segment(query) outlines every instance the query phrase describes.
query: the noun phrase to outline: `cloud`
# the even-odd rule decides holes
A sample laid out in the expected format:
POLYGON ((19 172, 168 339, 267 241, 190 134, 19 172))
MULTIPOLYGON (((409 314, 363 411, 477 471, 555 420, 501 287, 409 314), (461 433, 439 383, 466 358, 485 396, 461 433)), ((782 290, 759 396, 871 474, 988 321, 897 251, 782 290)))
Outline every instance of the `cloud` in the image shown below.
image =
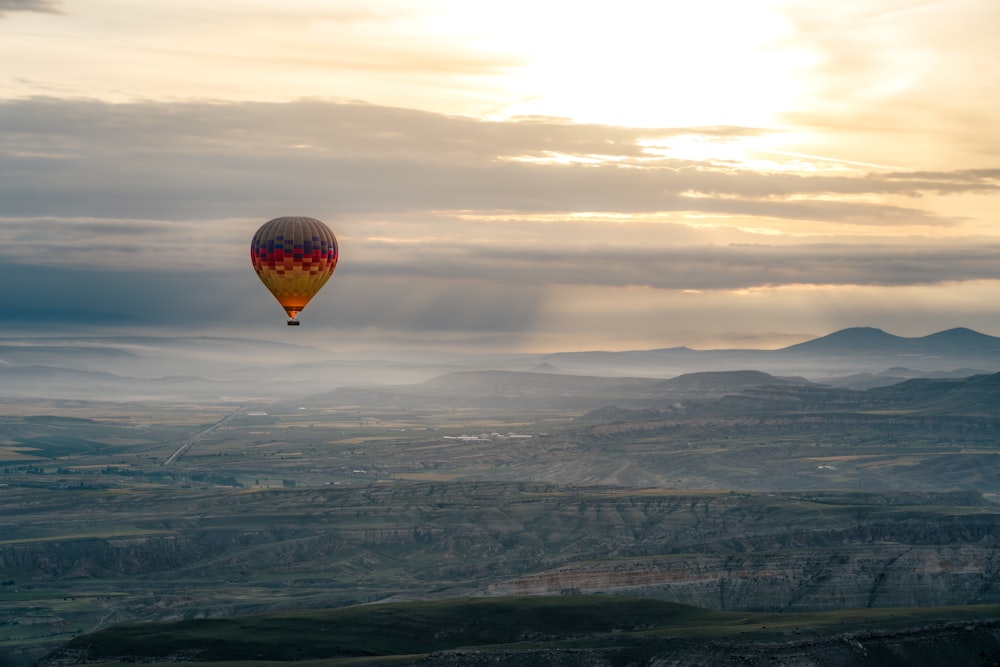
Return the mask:
MULTIPOLYGON (((371 105, 308 101, 283 104, 251 103, 110 104, 101 102, 31 99, 0 102, 0 194, 9 215, 74 217, 201 218, 259 216, 261 212, 311 211, 320 216, 342 213, 388 214, 422 210, 593 211, 688 211, 863 224, 950 224, 953 220, 930 211, 872 201, 867 195, 997 191, 998 181, 979 172, 954 172, 948 179, 875 174, 844 176, 762 173, 738 165, 677 159, 649 153, 644 143, 653 131, 537 120, 500 123, 371 105), (588 164, 531 161, 552 154, 592 158, 588 164)), ((678 129, 676 134, 703 131, 716 136, 738 133, 736 128, 678 129)))
MULTIPOLYGON (((536 223, 514 219, 506 222, 461 220, 446 216, 373 223, 353 219, 332 225, 340 237, 341 261, 337 276, 351 275, 358 281, 398 281, 415 291, 418 281, 428 293, 447 293, 455 283, 479 292, 501 287, 526 291, 544 285, 611 286, 643 286, 661 290, 734 290, 775 285, 911 285, 994 278, 1000 259, 1000 241, 978 238, 943 241, 937 238, 883 239, 872 238, 817 242, 779 239, 771 243, 752 233, 725 234, 668 223, 632 225, 617 229, 567 220, 536 223)), ((261 221, 235 220, 170 221, 36 218, 0 220, 8 241, 0 250, 0 259, 11 266, 53 267, 62 270, 93 270, 102 274, 189 274, 221 274, 234 281, 249 274, 249 238, 261 221)), ((441 304, 454 300, 453 295, 441 298, 441 304)))
POLYGON ((815 146, 805 149, 853 155, 853 159, 930 168, 943 162, 989 166, 1000 147, 1000 134, 993 119, 992 106, 997 94, 998 56, 995 27, 1000 19, 1000 4, 988 1, 962 0, 953 3, 929 1, 875 3, 864 0, 846 0, 835 5, 819 2, 786 3, 784 14, 790 30, 785 47, 800 54, 799 87, 796 102, 777 114, 778 123, 814 132, 815 146))
MULTIPOLYGON (((29 30, 11 30, 0 43, 0 61, 18 62, 17 76, 0 81, 0 96, 7 97, 46 93, 113 100, 174 99, 284 100, 316 94, 438 108, 452 108, 446 101, 466 100, 477 111, 497 108, 500 95, 494 85, 522 63, 518 56, 491 50, 462 32, 461 27, 441 25, 446 9, 432 3, 395 0, 388 2, 262 1, 250 3, 208 3, 177 0, 166 3, 67 3, 66 21, 32 20, 29 30)), ((15 10, 57 12, 64 2, 9 2, 5 4, 15 10)))
POLYGON ((7 261, 23 265, 89 268, 111 271, 186 271, 194 269, 230 269, 249 256, 249 239, 259 223, 244 220, 178 221, 127 219, 73 218, 39 217, 0 219, 0 228, 4 231, 6 243, 0 254, 7 261))
POLYGON ((510 338, 527 336, 543 322, 553 336, 561 325, 577 331, 591 317, 595 335, 614 337, 616 322, 647 333, 668 325, 688 292, 712 293, 695 308, 707 322, 728 308, 717 295, 760 289, 774 293, 833 286, 875 291, 989 281, 1000 261, 1000 240, 935 204, 940 197, 996 195, 1000 170, 993 168, 912 171, 769 171, 738 161, 685 159, 649 149, 651 143, 694 134, 722 142, 765 135, 761 129, 728 127, 643 129, 574 124, 541 117, 501 123, 372 105, 311 100, 288 103, 128 103, 36 98, 0 102, 0 199, 3 203, 0 279, 19 288, 0 294, 6 321, 111 323, 132 326, 251 326, 284 318, 249 267, 249 240, 257 226, 275 215, 312 215, 330 222, 341 241, 341 262, 333 279, 304 314, 314 324, 348 329, 510 338), (615 310, 635 299, 627 316, 615 310))
POLYGON ((0 18, 7 12, 20 11, 27 12, 50 13, 61 13, 63 3, 62 0, 0 0, 0 18))
POLYGON ((801 243, 792 245, 734 244, 724 246, 684 244, 675 246, 666 241, 653 247, 583 247, 554 243, 549 245, 429 243, 414 247, 388 247, 375 243, 362 244, 357 250, 362 259, 352 270, 367 276, 453 280, 473 278, 497 284, 643 286, 664 290, 731 290, 780 285, 912 285, 995 278, 1000 258, 1000 243, 981 245, 971 242, 942 245, 938 243, 801 243))
MULTIPOLYGON (((208 265, 196 270, 181 271, 158 268, 135 271, 74 267, 11 264, 0 259, 0 281, 19 288, 0 291, 0 306, 6 324, 117 326, 187 328, 224 327, 247 330, 283 323, 286 315, 255 276, 247 258, 245 266, 221 269, 208 265)), ((531 328, 545 290, 536 285, 514 285, 472 280, 398 279, 390 275, 365 275, 353 265, 339 270, 308 307, 302 317, 315 325, 333 325, 346 329, 376 328, 389 331, 455 331, 481 333, 514 333, 531 328)))
MULTIPOLYGON (((342 255, 336 274, 303 313, 305 327, 342 345, 411 344, 462 345, 474 342, 501 349, 575 346, 617 348, 665 345, 664 334, 682 327, 690 333, 670 340, 690 344, 708 331, 751 331, 763 321, 771 328, 826 333, 842 325, 881 325, 890 313, 924 333, 958 323, 984 327, 983 301, 995 288, 995 268, 1000 260, 1000 244, 913 238, 906 243, 751 243, 712 245, 713 231, 668 224, 648 225, 648 229, 595 232, 587 223, 469 222, 460 230, 455 220, 432 223, 403 219, 369 226, 356 220, 340 225, 342 255)), ((30 241, 31 221, 16 226, 17 236, 0 255, 0 281, 17 288, 0 291, 0 306, 6 326, 21 323, 45 330, 58 326, 204 332, 223 330, 248 335, 282 332, 284 313, 251 270, 248 239, 256 223, 229 221, 49 220, 35 241, 30 241), (62 234, 67 240, 47 248, 45 238, 62 234)))

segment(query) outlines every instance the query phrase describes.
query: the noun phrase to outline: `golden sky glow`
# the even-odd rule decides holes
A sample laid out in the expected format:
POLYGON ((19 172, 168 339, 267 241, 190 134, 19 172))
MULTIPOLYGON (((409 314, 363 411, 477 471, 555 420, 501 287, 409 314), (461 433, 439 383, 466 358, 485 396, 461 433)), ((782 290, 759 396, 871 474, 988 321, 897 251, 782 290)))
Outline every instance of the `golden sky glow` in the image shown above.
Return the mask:
POLYGON ((314 96, 492 118, 538 115, 566 117, 578 122, 649 127, 702 127, 716 125, 773 128, 796 134, 776 143, 811 146, 817 155, 904 168, 928 168, 940 155, 942 138, 931 136, 914 145, 893 135, 954 135, 966 141, 1000 91, 1000 69, 993 44, 1000 8, 988 0, 841 2, 762 0, 707 0, 697 3, 624 0, 613 5, 562 0, 477 3, 438 0, 361 2, 155 2, 148 0, 94 0, 51 4, 59 13, 8 11, 3 18, 0 57, 11 71, 0 82, 0 95, 7 97, 40 94, 79 96, 113 100, 196 98, 277 101, 314 96), (872 133, 891 135, 873 142, 872 133))
MULTIPOLYGON (((185 245, 190 237, 221 238, 272 213, 252 210, 240 187, 258 196, 257 209, 306 200, 316 209, 297 213, 333 218, 346 243, 343 272, 378 283, 406 276, 429 312, 455 296, 453 280, 478 281, 482 289, 519 294, 527 307, 515 315, 519 345, 567 346, 561 326, 579 336, 583 320, 630 322, 625 331, 593 324, 591 335, 572 346, 630 347, 814 335, 842 325, 872 325, 916 335, 947 326, 971 326, 1000 336, 1000 309, 978 299, 1000 291, 1000 272, 987 268, 1000 251, 1000 126, 994 120, 1000 104, 1000 3, 989 0, 732 0, 593 3, 546 0, 482 3, 451 0, 221 0, 205 3, 141 0, 0 0, 0 113, 9 114, 0 142, 0 168, 13 175, 1 224, 25 243, 4 253, 15 262, 29 262, 38 224, 50 225, 101 245, 99 252, 67 247, 67 262, 78 267, 116 256, 123 266, 144 267, 158 256, 181 267, 206 260, 185 245), (129 206, 133 196, 107 197, 121 181, 150 201, 129 206), (161 244, 157 254, 128 239, 138 229, 161 244), (46 197, 26 195, 40 182, 50 189, 46 197), (410 259, 417 249, 433 259, 422 266, 410 259), (662 313, 684 312, 684 327, 662 313), (505 277, 502 262, 518 268, 505 277)), ((432 326, 415 314, 375 324, 386 329, 432 326)), ((462 331, 462 317, 438 316, 462 331)), ((382 307, 401 311, 386 291, 382 307)))

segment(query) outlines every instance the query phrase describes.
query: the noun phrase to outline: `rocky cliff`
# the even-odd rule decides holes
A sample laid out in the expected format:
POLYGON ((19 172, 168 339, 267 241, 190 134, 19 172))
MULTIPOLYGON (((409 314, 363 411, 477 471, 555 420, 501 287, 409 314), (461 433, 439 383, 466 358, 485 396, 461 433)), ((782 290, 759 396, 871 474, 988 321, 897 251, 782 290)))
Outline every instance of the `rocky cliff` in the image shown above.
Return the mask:
MULTIPOLYGON (((572 592, 619 593, 682 602, 713 609, 784 611, 1000 603, 1000 510, 974 494, 876 493, 845 492, 752 494, 493 483, 379 484, 347 489, 221 493, 209 503, 199 492, 100 494, 65 492, 21 505, 0 546, 0 579, 12 593, 26 587, 51 591, 52 598, 79 597, 73 608, 91 615, 69 627, 87 627, 96 622, 202 617, 303 606, 336 606, 396 597, 406 599, 483 595, 492 596, 572 592)), ((40 605, 31 617, 63 619, 62 604, 40 605)))
POLYGON ((633 559, 616 559, 576 563, 490 585, 487 591, 497 595, 541 595, 572 591, 584 593, 600 592, 653 597, 723 610, 797 611, 873 607, 901 607, 1000 602, 1000 554, 995 546, 973 545, 911 545, 885 544, 853 545, 809 551, 790 549, 770 552, 717 555, 689 554, 633 559))

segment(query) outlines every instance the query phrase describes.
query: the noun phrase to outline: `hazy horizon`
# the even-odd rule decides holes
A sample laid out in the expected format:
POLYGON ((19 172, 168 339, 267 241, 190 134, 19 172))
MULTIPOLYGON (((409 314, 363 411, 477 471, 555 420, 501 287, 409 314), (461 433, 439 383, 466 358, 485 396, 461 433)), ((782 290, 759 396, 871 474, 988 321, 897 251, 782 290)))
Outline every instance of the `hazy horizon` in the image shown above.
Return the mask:
POLYGON ((875 326, 864 325, 850 326, 815 334, 798 334, 767 332, 756 334, 722 334, 701 338, 698 344, 686 342, 681 338, 649 347, 635 347, 624 344, 601 347, 568 344, 564 347, 527 349, 510 349, 502 345, 502 336, 456 339, 428 336, 402 337, 398 336, 374 337, 369 332, 357 331, 345 332, 329 326, 299 328, 286 337, 285 325, 254 329, 217 327, 201 330, 192 330, 179 326, 89 326, 82 324, 46 323, 43 327, 27 322, 0 324, 0 343, 48 344, 62 341, 86 344, 90 341, 121 341, 124 346, 128 339, 169 340, 195 339, 270 342, 297 347, 322 349, 334 354, 342 353, 346 358, 370 355, 374 358, 391 359, 395 356, 425 353, 486 358, 507 355, 527 357, 579 352, 633 352, 685 348, 695 351, 774 351, 854 330, 874 330, 896 338, 914 340, 953 330, 969 330, 985 336, 1000 338, 984 331, 959 324, 909 335, 875 326))

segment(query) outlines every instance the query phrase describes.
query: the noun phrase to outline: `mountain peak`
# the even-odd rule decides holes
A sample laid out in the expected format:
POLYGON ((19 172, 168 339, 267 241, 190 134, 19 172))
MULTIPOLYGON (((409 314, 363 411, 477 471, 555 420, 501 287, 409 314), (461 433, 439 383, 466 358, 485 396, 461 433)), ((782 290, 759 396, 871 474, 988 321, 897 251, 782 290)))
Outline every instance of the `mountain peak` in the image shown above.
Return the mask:
POLYGON ((993 351, 1000 350, 1000 338, 995 337, 980 333, 968 328, 958 327, 932 334, 921 339, 925 345, 929 345, 941 350, 968 352, 993 351))
POLYGON ((856 351, 870 350, 869 351, 879 350, 897 345, 906 339, 888 333, 880 329, 872 327, 853 327, 840 330, 825 336, 784 348, 789 351, 806 351, 810 352, 843 350, 856 351))
POLYGON ((925 340, 995 340, 995 338, 981 333, 965 327, 956 327, 925 336, 925 340))
POLYGON ((1000 352, 1000 339, 963 327, 958 327, 921 337, 902 337, 890 334, 880 329, 871 327, 855 327, 841 330, 828 335, 785 348, 783 350, 803 353, 902 354, 938 355, 942 354, 963 355, 1000 352))

